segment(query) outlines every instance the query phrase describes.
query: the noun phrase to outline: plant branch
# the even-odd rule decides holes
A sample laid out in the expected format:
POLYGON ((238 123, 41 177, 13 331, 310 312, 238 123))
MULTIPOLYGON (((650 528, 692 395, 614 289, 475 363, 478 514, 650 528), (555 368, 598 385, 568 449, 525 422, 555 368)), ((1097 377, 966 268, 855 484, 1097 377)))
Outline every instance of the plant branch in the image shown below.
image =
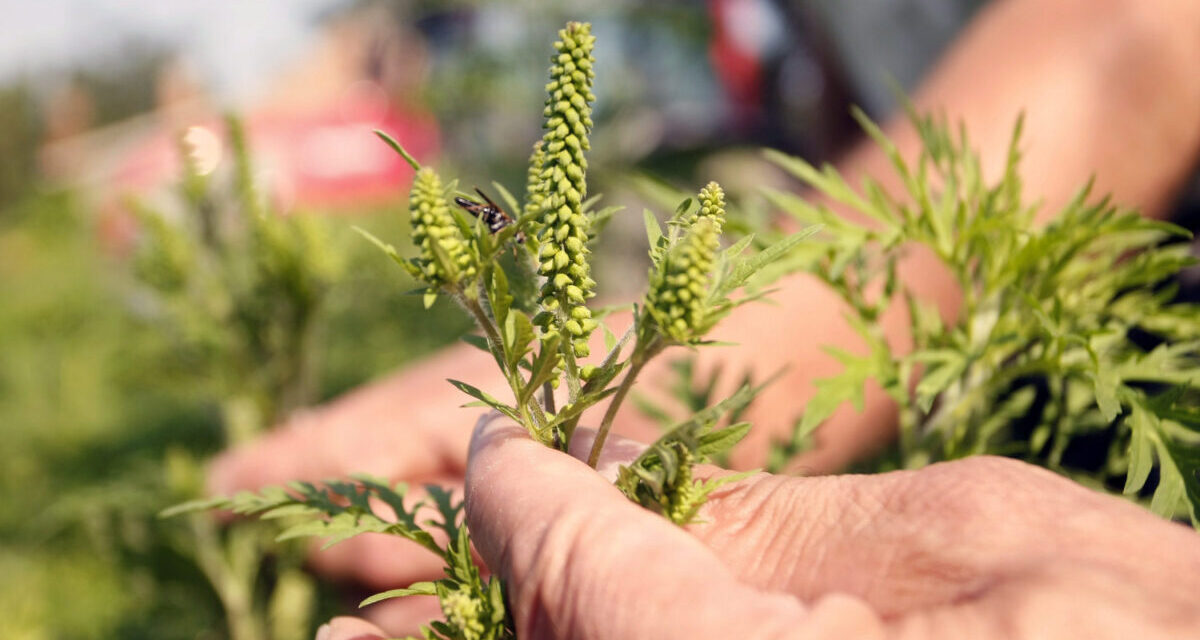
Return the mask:
POLYGON ((650 339, 649 343, 640 349, 636 349, 630 358, 630 368, 618 388, 603 417, 588 457, 589 466, 596 468, 603 447, 619 409, 641 370, 655 356, 662 351, 664 347, 661 341, 656 337, 650 339))

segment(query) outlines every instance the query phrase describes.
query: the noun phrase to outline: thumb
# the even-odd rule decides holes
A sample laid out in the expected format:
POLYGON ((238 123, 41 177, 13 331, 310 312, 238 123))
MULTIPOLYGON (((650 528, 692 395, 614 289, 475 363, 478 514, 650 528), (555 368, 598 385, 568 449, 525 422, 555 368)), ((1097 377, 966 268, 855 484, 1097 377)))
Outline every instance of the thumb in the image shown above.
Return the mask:
POLYGON ((762 592, 737 581, 713 553, 683 530, 633 504, 592 469, 576 459, 533 442, 521 427, 504 419, 484 417, 477 428, 471 446, 466 479, 467 520, 481 556, 508 581, 512 613, 519 637, 544 638, 683 637, 693 638, 790 636, 813 620, 800 601, 789 596, 762 592))
POLYGON ((388 637, 386 633, 374 625, 364 620, 353 617, 335 617, 316 631, 315 640, 384 640, 388 637))

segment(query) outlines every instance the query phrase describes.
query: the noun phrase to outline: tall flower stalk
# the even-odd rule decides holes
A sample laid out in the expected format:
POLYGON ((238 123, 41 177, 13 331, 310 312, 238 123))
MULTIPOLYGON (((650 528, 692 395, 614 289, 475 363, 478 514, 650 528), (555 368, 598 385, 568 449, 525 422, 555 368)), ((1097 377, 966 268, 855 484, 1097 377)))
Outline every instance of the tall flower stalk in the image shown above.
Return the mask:
POLYGON ((546 87, 548 95, 544 112, 546 132, 542 140, 540 174, 531 192, 542 201, 535 205, 538 229, 538 272, 547 279, 540 292, 540 304, 545 313, 539 319, 549 335, 565 333, 574 357, 589 356, 588 336, 598 326, 585 302, 594 295, 595 282, 590 276, 588 240, 590 221, 582 209, 587 193, 586 175, 587 163, 584 152, 590 149, 591 105, 595 99, 592 89, 594 74, 592 52, 595 40, 588 24, 573 22, 560 31, 550 69, 551 80, 546 87))

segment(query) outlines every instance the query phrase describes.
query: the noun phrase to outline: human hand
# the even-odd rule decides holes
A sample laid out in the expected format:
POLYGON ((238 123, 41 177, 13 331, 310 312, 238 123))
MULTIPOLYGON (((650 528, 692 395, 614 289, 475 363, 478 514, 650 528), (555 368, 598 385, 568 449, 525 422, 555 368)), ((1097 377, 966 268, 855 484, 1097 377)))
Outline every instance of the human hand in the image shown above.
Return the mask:
MULTIPOLYGON (((420 499, 424 484, 435 484, 461 492, 471 428, 479 409, 462 409, 464 395, 445 381, 446 377, 461 377, 463 371, 492 371, 495 363, 484 353, 469 347, 448 349, 389 378, 355 390, 326 405, 303 412, 254 441, 220 454, 209 467, 209 489, 213 494, 230 495, 240 490, 256 490, 269 485, 281 486, 295 480, 320 481, 362 471, 394 482, 403 481, 413 486, 412 499, 420 499)), ((328 580, 347 583, 371 593, 401 584, 436 579, 442 575, 441 559, 407 540, 382 534, 361 535, 324 550, 315 542, 307 565, 328 580)), ((434 598, 393 599, 369 609, 368 618, 394 632, 415 632, 420 625, 441 614, 434 598)), ((467 378, 483 386, 487 382, 467 378)))
MULTIPOLYGON (((609 482, 578 461, 535 444, 516 425, 494 422, 475 433, 467 476, 467 516, 479 553, 506 579, 519 635, 524 638, 709 637, 973 637, 1196 637, 1200 632, 1200 538, 1192 531, 1158 519, 1134 505, 1086 489, 1046 471, 1013 460, 977 458, 884 475, 793 478, 761 474, 716 493, 701 514, 708 522, 684 531, 628 502, 609 482)), ((604 467, 636 454, 627 441, 613 449, 604 467)), ((334 630, 328 639, 372 636, 340 635, 334 630)))

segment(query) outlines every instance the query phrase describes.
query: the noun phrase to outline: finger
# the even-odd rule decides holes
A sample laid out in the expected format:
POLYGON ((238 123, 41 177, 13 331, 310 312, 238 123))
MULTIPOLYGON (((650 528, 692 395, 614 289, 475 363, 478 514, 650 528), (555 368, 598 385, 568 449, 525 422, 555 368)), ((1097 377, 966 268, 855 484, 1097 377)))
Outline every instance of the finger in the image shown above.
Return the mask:
POLYGON ((351 617, 337 617, 319 628, 315 636, 315 640, 385 640, 387 636, 383 631, 376 626, 362 619, 351 617))
POLYGON ((482 421, 473 439, 467 474, 467 519, 481 555, 508 580, 518 635, 533 638, 691 637, 738 637, 778 635, 800 628, 809 614, 799 601, 788 596, 764 593, 738 582, 724 565, 706 548, 681 529, 629 502, 609 483, 580 461, 534 443, 518 425, 494 418, 482 421))
POLYGON ((260 438, 219 455, 210 466, 209 487, 214 494, 229 494, 242 489, 256 489, 269 485, 279 485, 296 479, 318 480, 360 471, 392 480, 447 474, 461 474, 465 466, 465 455, 477 409, 462 409, 463 395, 444 380, 464 371, 489 370, 490 356, 474 349, 449 349, 385 380, 357 389, 320 408, 304 411, 260 438))
POLYGON ((442 416, 435 428, 407 420, 420 421, 422 416, 358 423, 352 426, 342 422, 342 416, 325 415, 300 420, 272 432, 259 439, 220 454, 210 465, 209 486, 213 493, 230 494, 243 489, 257 489, 270 485, 281 485, 296 480, 315 481, 359 472, 394 480, 445 474, 454 471, 461 473, 467 443, 469 439, 471 416, 464 416, 459 420, 442 416))
POLYGON ((1136 506, 1096 493, 1049 472, 1013 460, 984 457, 935 465, 922 470, 866 476, 791 478, 761 475, 714 494, 702 515, 708 522, 691 530, 745 581, 763 588, 783 590, 807 599, 833 591, 860 596, 884 615, 946 604, 983 591, 999 577, 1030 571, 1052 559, 1121 565, 1116 569, 1153 580, 1184 581, 1195 593, 1200 583, 1195 559, 1185 563, 1172 549, 1191 549, 1188 531, 1155 518, 1136 506), (1178 567, 1177 575, 1152 575, 1156 567, 1178 567), (1127 530, 1126 534, 1105 536, 1104 531, 1127 530))
POLYGON ((424 637, 420 629, 435 620, 443 620, 444 616, 436 596, 406 596, 386 600, 373 604, 362 610, 365 618, 382 629, 387 631, 390 637, 424 637))

